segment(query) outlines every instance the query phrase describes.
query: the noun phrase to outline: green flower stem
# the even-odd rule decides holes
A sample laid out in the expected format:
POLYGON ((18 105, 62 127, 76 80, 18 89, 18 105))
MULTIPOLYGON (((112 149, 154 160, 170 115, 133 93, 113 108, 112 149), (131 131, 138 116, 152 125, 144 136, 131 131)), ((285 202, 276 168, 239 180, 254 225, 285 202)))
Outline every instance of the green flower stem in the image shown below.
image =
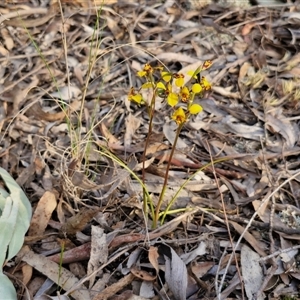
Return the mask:
MULTIPOLYGON (((176 200, 178 196, 187 183, 193 179, 199 172, 201 172, 208 167, 215 164, 229 160, 231 160, 228 158, 221 158, 214 161, 212 161, 206 164, 202 167, 200 168, 193 174, 182 184, 173 197, 169 203, 166 209, 160 214, 161 220, 161 224, 163 224, 166 216, 168 214, 174 213, 175 212, 170 210, 170 209, 173 204, 176 200)), ((184 208, 184 210, 190 209, 188 208, 184 208)))
POLYGON ((160 195, 157 206, 156 205, 154 220, 153 218, 153 223, 152 227, 156 229, 157 225, 159 218, 160 210, 164 197, 167 186, 168 181, 168 177, 172 159, 173 156, 175 151, 177 142, 179 137, 179 135, 184 125, 184 123, 183 123, 179 125, 177 129, 175 138, 172 149, 170 155, 167 165, 163 186, 160 195))
MULTIPOLYGON (((196 208, 191 207, 187 207, 185 208, 181 208, 173 210, 165 210, 159 214, 159 217, 165 217, 167 215, 175 214, 183 212, 192 211, 196 208)), ((164 222, 162 218, 161 220, 161 224, 165 223, 164 222)))
POLYGON ((150 106, 148 107, 149 123, 149 127, 146 139, 144 150, 142 156, 142 172, 143 192, 143 208, 146 219, 148 215, 148 203, 150 204, 152 209, 151 210, 153 213, 153 204, 151 200, 152 199, 148 199, 146 190, 145 189, 145 169, 146 153, 149 143, 150 137, 152 132, 153 120, 155 108, 155 103, 156 89, 157 88, 153 87, 153 95, 152 97, 150 106))

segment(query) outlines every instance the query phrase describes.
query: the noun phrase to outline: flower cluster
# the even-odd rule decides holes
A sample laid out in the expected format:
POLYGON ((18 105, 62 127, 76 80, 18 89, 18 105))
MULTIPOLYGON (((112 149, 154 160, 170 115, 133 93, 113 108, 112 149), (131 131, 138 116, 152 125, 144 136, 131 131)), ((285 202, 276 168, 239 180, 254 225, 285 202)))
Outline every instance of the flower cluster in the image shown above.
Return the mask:
POLYGON ((197 70, 188 72, 188 75, 191 76, 191 80, 186 83, 184 74, 180 73, 171 73, 166 71, 161 67, 153 67, 149 64, 146 64, 143 69, 137 73, 138 76, 146 79, 146 82, 141 86, 140 90, 136 90, 132 87, 128 95, 128 99, 139 104, 145 104, 145 102, 140 91, 142 89, 153 89, 154 95, 163 98, 167 103, 170 106, 174 109, 173 113, 171 117, 178 125, 184 124, 191 114, 199 114, 202 110, 202 106, 193 102, 196 96, 202 98, 205 92, 211 90, 211 85, 207 79, 203 76, 200 76, 201 71, 208 69, 212 65, 212 61, 205 61, 197 70), (158 80, 155 80, 155 75, 157 71, 159 73, 158 80))

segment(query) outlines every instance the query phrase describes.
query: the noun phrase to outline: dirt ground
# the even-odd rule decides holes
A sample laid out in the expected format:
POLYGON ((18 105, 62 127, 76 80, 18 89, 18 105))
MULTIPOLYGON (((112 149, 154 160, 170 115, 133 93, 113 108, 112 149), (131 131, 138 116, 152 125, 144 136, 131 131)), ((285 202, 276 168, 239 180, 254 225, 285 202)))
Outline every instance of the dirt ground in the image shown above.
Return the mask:
MULTIPOLYGON (((32 208, 32 219, 22 247, 17 256, 5 263, 3 270, 15 287, 19 299, 109 299, 114 300, 133 299, 300 299, 300 257, 298 253, 300 236, 300 45, 300 0, 270 7, 254 6, 240 7, 213 3, 195 8, 186 1, 87 1, 34 0, 30 1, 8 1, 0 3, 0 166, 12 176, 28 197, 32 208), (181 130, 173 156, 171 152, 177 124, 171 118, 172 110, 164 101, 156 100, 152 127, 146 107, 127 100, 131 87, 138 89, 143 82, 137 73, 148 63, 153 67, 164 66, 171 74, 185 74, 202 66, 206 61, 212 61, 211 67, 201 73, 213 87, 196 101, 204 111, 190 117, 181 130), (164 212, 171 200, 175 199, 164 222, 153 228, 151 212, 145 213, 143 182, 155 209, 163 186, 165 174, 169 168, 168 181, 160 211, 164 212)), ((6 189, 3 177, 1 187, 6 189)))

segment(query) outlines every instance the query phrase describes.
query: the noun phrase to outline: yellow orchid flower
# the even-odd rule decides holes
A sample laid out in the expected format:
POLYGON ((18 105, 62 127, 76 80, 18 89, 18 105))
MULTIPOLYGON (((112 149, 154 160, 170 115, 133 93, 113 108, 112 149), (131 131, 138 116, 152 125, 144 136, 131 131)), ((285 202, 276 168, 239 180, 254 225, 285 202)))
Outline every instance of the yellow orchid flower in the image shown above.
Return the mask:
POLYGON ((172 78, 172 74, 168 72, 164 71, 166 72, 161 72, 161 76, 164 81, 166 82, 170 82, 170 81, 172 78))
POLYGON ((167 89, 164 83, 162 82, 158 82, 156 86, 159 90, 160 89, 167 90, 167 89))
POLYGON ((198 80, 198 76, 196 76, 202 72, 200 71, 206 70, 211 67, 212 63, 212 61, 211 60, 207 60, 203 62, 202 66, 199 67, 194 71, 191 70, 187 72, 188 75, 197 80, 198 80))
POLYGON ((143 70, 137 72, 138 76, 140 77, 144 77, 148 75, 153 73, 153 69, 151 65, 149 64, 145 64, 144 68, 143 69, 143 70))
POLYGON ((178 73, 180 74, 175 73, 177 74, 173 74, 173 76, 175 79, 175 85, 178 87, 182 87, 184 84, 184 74, 178 73))
POLYGON ((188 102, 189 100, 190 94, 189 89, 185 86, 183 87, 181 87, 180 90, 179 94, 181 98, 182 101, 184 102, 188 102))
POLYGON ((194 83, 196 84, 193 84, 192 88, 192 92, 195 94, 202 92, 203 88, 202 87, 199 83, 194 83))
POLYGON ((168 94, 167 100, 168 104, 172 107, 176 106, 179 100, 178 101, 178 97, 179 99, 178 94, 172 92, 168 94))
POLYGON ((201 68, 201 70, 205 70, 211 67, 212 63, 212 61, 210 60, 206 60, 203 64, 201 68))
POLYGON ((143 84, 142 84, 141 88, 144 89, 148 89, 153 87, 153 86, 151 82, 147 82, 143 84))
POLYGON ((189 109, 190 114, 196 114, 200 113, 203 109, 201 105, 197 104, 193 104, 189 107, 188 111, 189 109))
POLYGON ((129 101, 133 101, 139 104, 143 104, 144 102, 143 98, 141 94, 136 92, 132 86, 128 95, 128 99, 129 101))
POLYGON ((180 125, 186 122, 187 118, 185 113, 183 109, 184 108, 178 107, 180 108, 176 109, 172 116, 172 119, 178 124, 176 125, 180 125))
POLYGON ((210 82, 203 76, 202 77, 200 83, 200 84, 205 91, 211 90, 211 86, 212 87, 210 82))

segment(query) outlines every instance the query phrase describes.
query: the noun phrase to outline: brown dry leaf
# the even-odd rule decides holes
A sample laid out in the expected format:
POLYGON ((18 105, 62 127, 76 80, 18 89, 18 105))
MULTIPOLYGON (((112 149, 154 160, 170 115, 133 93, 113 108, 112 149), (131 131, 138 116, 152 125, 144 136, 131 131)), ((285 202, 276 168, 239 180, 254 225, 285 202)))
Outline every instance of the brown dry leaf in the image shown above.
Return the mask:
POLYGON ((267 71, 268 69, 267 64, 265 51, 261 50, 260 49, 257 53, 253 53, 251 57, 253 62, 254 67, 260 69, 265 69, 266 72, 269 72, 267 71))
POLYGON ((186 266, 184 263, 177 254, 170 246, 169 248, 169 255, 164 254, 165 262, 165 278, 170 290, 172 291, 175 300, 186 300, 186 294, 188 282, 188 275, 186 266))
POLYGON ((23 169, 20 173, 16 181, 20 186, 22 186, 26 185, 33 180, 35 171, 36 171, 36 166, 34 160, 28 167, 23 169))
POLYGON ((140 126, 141 122, 140 118, 135 117, 133 114, 129 113, 126 117, 125 122, 126 126, 125 127, 126 129, 124 137, 124 143, 125 147, 129 147, 132 143, 132 139, 136 133, 137 130, 140 126))
POLYGON ((203 277, 215 264, 216 263, 208 261, 206 262, 192 262, 191 267, 191 271, 192 269, 193 274, 199 278, 203 277))
POLYGON ((130 269, 131 273, 138 278, 142 280, 149 281, 153 281, 155 280, 157 276, 152 275, 146 271, 142 270, 135 266, 132 266, 130 269))
POLYGON ((110 244, 110 248, 114 248, 120 246, 120 245, 125 243, 127 244, 131 243, 145 239, 145 234, 134 233, 132 234, 118 236, 115 238, 113 240, 110 244))
POLYGON ((61 253, 56 254, 48 257, 51 261, 58 263, 68 264, 70 263, 82 261, 87 260, 89 259, 91 251, 91 243, 89 242, 77 247, 71 249, 63 252, 63 258, 61 257, 61 253))
MULTIPOLYGON (((285 140, 286 147, 288 150, 293 148, 297 141, 298 141, 299 134, 299 130, 300 129, 295 126, 293 126, 289 120, 283 120, 283 116, 273 116, 269 113, 267 113, 265 117, 265 123, 267 128, 273 133, 278 133, 282 135, 285 140)), ((277 113, 279 113, 279 110, 277 110, 277 113)))
MULTIPOLYGON (((262 242, 257 240, 251 233, 247 232, 244 235, 244 239, 260 254, 258 255, 265 256, 267 255, 264 249, 267 249, 267 246, 262 242)), ((238 233, 241 234, 244 232, 244 227, 233 221, 229 221, 230 224, 233 225, 233 226, 238 233)))
POLYGON ((236 119, 229 115, 228 115, 224 118, 223 118, 221 122, 217 124, 210 124, 209 128, 214 131, 221 134, 226 134, 229 132, 243 138, 253 140, 260 141, 263 136, 264 136, 264 132, 261 126, 255 125, 252 126, 241 124, 236 123, 236 119))
POLYGON ((257 295, 262 283, 265 276, 263 272, 262 268, 259 262, 260 256, 255 252, 245 245, 243 245, 241 249, 241 266, 244 283, 246 294, 249 300, 254 298, 258 300, 262 300, 265 299, 265 295, 257 295))
MULTIPOLYGON (((217 186, 214 180, 211 179, 203 173, 201 175, 200 171, 197 180, 191 180, 186 183, 186 180, 181 179, 178 177, 170 178, 168 185, 166 189, 163 203, 162 208, 164 208, 168 202, 176 195, 177 199, 172 206, 173 209, 178 208, 182 208, 186 207, 194 201, 196 197, 195 192, 214 190, 217 186), (177 195, 179 189, 183 184, 185 184, 184 188, 179 191, 181 192, 177 195)), ((147 190, 152 193, 156 193, 162 189, 163 185, 164 177, 146 173, 146 182, 147 190)), ((138 182, 134 181, 129 183, 135 192, 142 193, 142 187, 138 182)), ((164 174, 164 168, 160 173, 164 174)), ((176 176, 176 173, 173 174, 176 176)))
MULTIPOLYGON (((157 229, 149 233, 149 235, 137 233, 121 235, 114 238, 110 245, 111 248, 117 247, 124 243, 130 243, 143 240, 145 239, 149 239, 151 240, 159 237, 174 231, 180 223, 184 221, 187 218, 191 216, 194 212, 194 211, 189 211, 184 213, 173 219, 167 223, 161 226, 157 229)), ((197 209, 194 210, 196 211, 197 209)))
MULTIPOLYGON (((22 258, 22 260, 30 265, 38 271, 54 282, 66 291, 72 288, 74 285, 79 283, 79 280, 69 271, 56 263, 41 255, 36 254, 32 251, 28 251, 22 258)), ((76 290, 72 292, 72 297, 75 299, 80 300, 84 299, 87 300, 91 299, 89 292, 84 285, 81 285, 80 289, 76 290)))
POLYGON ((146 152, 146 156, 151 155, 149 154, 155 155, 155 154, 167 149, 169 149, 169 146, 161 142, 152 142, 154 143, 150 143, 149 147, 147 147, 146 152))
POLYGON ((212 86, 212 90, 216 93, 226 97, 236 99, 240 99, 240 93, 238 92, 232 92, 233 86, 229 86, 225 88, 220 86, 212 86))
MULTIPOLYGON (((61 200, 54 212, 60 223, 49 220, 50 232, 57 232, 68 217, 83 209, 83 205, 101 206, 108 216, 103 225, 109 234, 104 246, 113 239, 110 250, 115 251, 107 263, 93 261, 92 268, 103 272, 93 290, 100 292, 109 287, 99 298, 113 297, 117 300, 163 297, 174 299, 170 291, 156 290, 156 284, 127 277, 121 285, 111 285, 129 273, 130 266, 125 266, 120 273, 115 272, 116 265, 129 259, 144 271, 140 258, 148 254, 140 246, 147 241, 162 237, 166 243, 176 244, 176 253, 187 261, 204 260, 211 265, 211 256, 220 261, 222 253, 205 241, 209 255, 202 257, 200 234, 209 231, 217 244, 221 239, 229 246, 223 214, 208 213, 204 206, 220 209, 220 192, 224 197, 227 211, 233 207, 239 209, 239 216, 227 216, 239 222, 248 221, 268 192, 298 171, 299 110, 298 89, 300 40, 299 29, 299 9, 295 3, 277 8, 252 7, 248 9, 223 7, 220 1, 200 11, 189 11, 189 1, 105 1, 100 16, 93 1, 63 1, 61 16, 57 2, 53 0, 46 8, 4 2, 0 9, 1 33, 4 38, 0 51, 3 55, 0 59, 0 162, 19 181, 35 206, 46 191, 58 192, 61 200), (177 218, 168 214, 168 223, 147 235, 141 205, 141 187, 128 172, 122 173, 122 168, 103 157, 98 149, 108 149, 124 162, 128 160, 128 154, 136 154, 136 163, 140 169, 149 123, 146 108, 127 102, 128 84, 139 90, 142 79, 135 74, 148 62, 153 66, 165 65, 172 74, 194 70, 206 59, 213 59, 213 66, 201 74, 212 80, 215 86, 205 99, 196 98, 203 107, 203 113, 190 118, 180 134, 180 144, 171 161, 169 181, 165 197, 167 201, 173 197, 178 188, 193 172, 213 159, 223 158, 228 160, 200 173, 186 185, 174 207, 196 207, 193 213, 177 218), (53 96, 58 97, 55 86, 62 87, 63 98, 69 101, 68 81, 74 96, 79 96, 79 87, 83 92, 78 106, 66 111, 69 118, 68 123, 53 96), (34 111, 26 113, 25 109, 37 101, 41 106, 34 111), (28 35, 33 36, 41 52, 35 50, 28 35), (31 163, 38 157, 42 163, 37 168, 31 163), (136 249, 142 249, 144 255, 136 258, 136 249), (178 226, 188 217, 188 227, 178 226), (124 119, 133 117, 137 119, 127 124, 124 119), (218 224, 207 225, 213 218, 218 224), (124 175, 125 180, 119 180, 119 174, 124 175), (216 180, 220 181, 218 190, 216 180)), ((169 121, 171 111, 161 99, 157 98, 152 134, 146 154, 146 183, 155 200, 161 189, 176 126, 169 121), (169 127, 165 138, 162 132, 166 123, 169 127)), ((273 219, 268 204, 258 215, 266 224, 256 223, 264 228, 269 228, 273 224, 274 245, 285 249, 297 245, 300 230, 286 224, 297 225, 299 201, 297 181, 293 180, 275 195, 275 213, 273 219), (293 213, 287 213, 287 206, 293 207, 293 213)), ((185 298, 239 298, 241 284, 235 266, 231 263, 229 276, 224 275, 226 288, 220 292, 215 290, 217 266, 210 270, 205 282, 189 280, 188 288, 199 290, 185 298)), ((276 279, 271 290, 265 290, 266 297, 283 297, 295 291, 293 284, 298 275, 293 265, 296 254, 277 256, 280 274, 272 276, 276 279)), ((91 258, 91 242, 66 251, 63 263, 91 258)), ((60 250, 54 235, 36 243, 42 236, 34 236, 29 241, 38 252, 60 250)), ((81 279, 87 274, 71 264, 69 269, 81 279)), ((249 232, 259 241, 260 234, 252 226, 249 232)), ((196 268, 199 278, 209 271, 203 266, 204 272, 196 268)), ((157 264, 157 253, 154 262, 160 273, 165 268, 157 264)), ((41 277, 34 271, 30 283, 41 277)), ((60 253, 50 257, 59 262, 60 253)), ((257 246, 247 235, 247 243, 257 246)), ((151 93, 146 93, 146 99, 151 100, 151 93)), ((235 225, 236 232, 244 230, 235 225)), ((75 235, 68 242, 75 242, 75 235)), ((228 262, 229 253, 223 258, 228 262)), ((19 297, 26 297, 18 290, 19 297)), ((12 271, 5 266, 5 271, 12 271)))
MULTIPOLYGON (((254 208, 261 220, 265 223, 270 223, 271 211, 269 207, 268 206, 268 202, 264 200, 263 205, 260 200, 256 200, 252 202, 254 208)), ((272 223, 274 228, 280 232, 289 231, 290 227, 285 224, 279 215, 280 214, 276 214, 272 215, 272 223)), ((299 240, 299 234, 290 235, 286 235, 282 234, 283 237, 290 239, 294 239, 299 240)))
POLYGON ((57 203, 55 194, 47 190, 39 201, 37 206, 33 214, 28 234, 30 236, 36 236, 43 235, 50 219, 54 210, 55 210, 57 203))
POLYGON ((193 261, 196 258, 200 256, 204 256, 207 253, 206 248, 207 246, 205 242, 201 241, 197 248, 192 251, 181 255, 180 257, 186 265, 193 261))
POLYGON ((96 226, 92 226, 92 232, 91 236, 92 240, 91 245, 91 253, 90 258, 88 264, 87 274, 89 277, 89 275, 93 274, 92 276, 90 276, 89 287, 91 288, 94 284, 97 275, 96 271, 94 274, 93 272, 99 268, 100 264, 104 264, 107 262, 108 258, 108 245, 106 235, 103 229, 96 226))
POLYGON ((106 125, 102 122, 99 126, 100 126, 101 133, 106 140, 111 144, 119 145, 121 144, 119 140, 113 135, 111 133, 108 129, 106 125))
POLYGON ((7 50, 11 51, 14 47, 14 42, 9 33, 8 29, 4 28, 2 28, 1 31, 1 35, 7 50))
POLYGON ((132 273, 130 273, 122 278, 117 282, 108 287, 96 295, 93 299, 94 300, 105 300, 114 295, 119 291, 121 290, 133 281, 135 277, 132 273))
POLYGON ((25 264, 26 265, 22 266, 22 284, 23 282, 24 286, 28 286, 27 285, 32 278, 33 273, 33 269, 31 265, 25 264))
POLYGON ((37 119, 39 119, 52 122, 61 120, 65 118, 73 111, 75 111, 79 109, 81 105, 81 101, 77 100, 75 100, 70 104, 68 109, 66 111, 62 111, 57 113, 49 113, 44 111, 39 103, 35 103, 29 107, 26 111, 26 115, 29 116, 33 116, 37 119))
MULTIPOLYGON (((298 272, 296 257, 299 251, 298 249, 292 249, 293 245, 291 241, 283 238, 284 237, 280 236, 281 250, 287 249, 291 249, 290 251, 286 252, 284 252, 279 255, 280 259, 277 259, 278 267, 276 273, 277 274, 281 274, 279 275, 285 274, 287 275, 294 272, 298 272), (281 262, 282 264, 278 263, 281 262)), ((282 279, 285 276, 281 276, 282 279)))
POLYGON ((116 40, 117 40, 121 39, 124 33, 124 31, 119 25, 117 21, 117 19, 115 15, 114 18, 112 18, 107 15, 106 14, 105 19, 106 19, 108 28, 110 29, 116 40))
POLYGON ((83 208, 75 215, 69 218, 65 224, 63 224, 60 230, 60 234, 64 235, 62 236, 69 235, 73 235, 80 231, 82 231, 87 224, 87 223, 91 221, 94 216, 99 212, 99 209, 93 209, 83 208))
POLYGON ((9 52, 4 46, 0 45, 0 54, 4 57, 8 56, 9 54, 9 52))
MULTIPOLYGON (((170 143, 172 145, 173 145, 176 135, 176 131, 177 125, 173 122, 167 122, 169 123, 165 123, 163 127, 163 132, 166 138, 170 143)), ((182 140, 184 139, 178 138, 178 140, 176 146, 177 149, 187 148, 189 146, 182 140)))
POLYGON ((63 3, 70 5, 71 4, 76 7, 78 6, 81 7, 88 8, 96 6, 102 7, 104 5, 109 5, 114 4, 118 2, 118 0, 91 0, 85 1, 79 0, 75 0, 71 2, 68 0, 62 0, 62 4, 63 3))
MULTIPOLYGON (((111 159, 107 159, 111 167, 107 176, 103 175, 101 179, 104 183, 102 184, 96 184, 87 178, 87 176, 81 172, 75 171, 73 175, 71 180, 73 185, 87 191, 94 190, 99 190, 104 189, 105 193, 98 197, 98 199, 104 199, 108 197, 130 176, 130 172, 126 169, 120 169, 115 162, 111 159)), ((133 171, 137 165, 137 161, 135 156, 131 156, 127 163, 127 168, 133 171)), ((100 151, 99 154, 100 156, 100 151)))
POLYGON ((251 32, 252 28, 256 26, 256 23, 250 23, 246 24, 243 26, 241 34, 244 36, 249 34, 251 32))
POLYGON ((241 67, 239 71, 239 81, 242 81, 247 75, 249 72, 250 67, 251 69, 251 64, 248 62, 244 62, 241 67))
POLYGON ((158 274, 159 270, 158 258, 159 256, 157 247, 151 246, 150 247, 148 253, 148 257, 150 262, 156 271, 156 274, 158 274))
POLYGON ((15 93, 13 95, 13 110, 12 114, 14 115, 19 113, 20 108, 24 103, 26 100, 26 98, 31 89, 32 89, 38 85, 40 80, 36 74, 35 74, 29 78, 31 79, 30 83, 26 85, 26 88, 23 88, 23 89, 17 86, 15 89, 15 93))
POLYGON ((28 28, 42 25, 46 23, 48 21, 55 15, 53 12, 52 8, 48 9, 49 8, 30 8, 25 6, 25 9, 14 9, 16 10, 0 16, 0 24, 4 23, 6 25, 15 26, 24 28, 24 27, 28 28), (29 20, 23 18, 30 15, 34 15, 35 14, 47 15, 37 19, 29 20))
POLYGON ((79 87, 73 85, 71 86, 63 86, 58 88, 59 90, 60 91, 50 93, 50 97, 51 96, 58 99, 63 100, 67 102, 78 99, 82 91, 81 90, 79 87))

